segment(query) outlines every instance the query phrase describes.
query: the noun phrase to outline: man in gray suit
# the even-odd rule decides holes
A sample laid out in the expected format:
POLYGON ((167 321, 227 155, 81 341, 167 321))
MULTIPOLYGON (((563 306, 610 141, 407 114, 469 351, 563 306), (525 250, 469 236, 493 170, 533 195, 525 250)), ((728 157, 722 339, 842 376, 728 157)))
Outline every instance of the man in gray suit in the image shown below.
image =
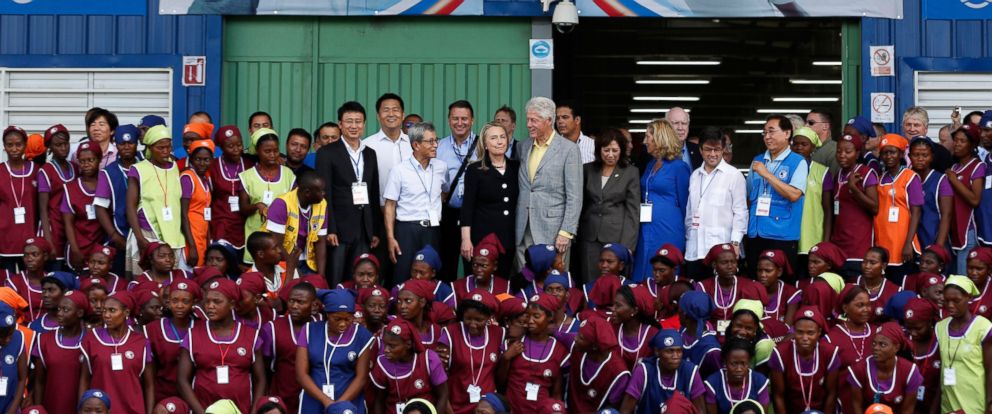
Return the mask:
POLYGON ((520 157, 519 192, 516 221, 516 253, 518 270, 524 263, 524 253, 527 247, 536 244, 553 244, 558 251, 566 255, 564 262, 567 267, 569 246, 575 235, 582 206, 582 162, 579 147, 555 132, 554 127, 556 108, 553 101, 544 97, 534 97, 525 105, 526 119, 529 138, 520 145, 520 157))

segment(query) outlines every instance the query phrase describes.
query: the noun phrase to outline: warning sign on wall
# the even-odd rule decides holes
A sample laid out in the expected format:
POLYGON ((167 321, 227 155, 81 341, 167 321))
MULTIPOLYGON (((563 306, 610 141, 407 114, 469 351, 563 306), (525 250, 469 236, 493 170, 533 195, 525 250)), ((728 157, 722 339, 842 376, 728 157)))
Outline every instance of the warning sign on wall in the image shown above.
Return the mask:
POLYGON ((183 56, 183 71, 182 82, 184 86, 205 86, 205 56, 183 56))
POLYGON ((894 122, 894 93, 871 93, 871 122, 876 123, 890 123, 894 122))
POLYGON ((894 47, 890 45, 888 46, 870 46, 870 67, 872 76, 894 76, 894 47))

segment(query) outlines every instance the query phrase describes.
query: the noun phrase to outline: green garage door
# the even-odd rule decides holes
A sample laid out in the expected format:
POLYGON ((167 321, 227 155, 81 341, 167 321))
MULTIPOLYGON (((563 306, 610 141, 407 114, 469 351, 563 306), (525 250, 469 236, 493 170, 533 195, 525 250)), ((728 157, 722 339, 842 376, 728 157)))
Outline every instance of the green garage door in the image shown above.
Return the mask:
POLYGON ((247 127, 249 115, 258 109, 272 114, 278 131, 283 135, 295 126, 309 130, 326 121, 336 121, 336 108, 348 99, 361 102, 369 113, 367 136, 379 130, 374 114, 375 100, 384 92, 395 92, 404 98, 407 114, 416 113, 437 124, 441 136, 447 135, 446 110, 448 104, 459 99, 467 99, 475 106, 477 125, 489 119, 496 108, 506 103, 519 111, 532 93, 527 51, 530 28, 530 19, 500 18, 297 18, 248 17, 225 19, 222 116, 224 124, 234 123, 243 128, 247 127))

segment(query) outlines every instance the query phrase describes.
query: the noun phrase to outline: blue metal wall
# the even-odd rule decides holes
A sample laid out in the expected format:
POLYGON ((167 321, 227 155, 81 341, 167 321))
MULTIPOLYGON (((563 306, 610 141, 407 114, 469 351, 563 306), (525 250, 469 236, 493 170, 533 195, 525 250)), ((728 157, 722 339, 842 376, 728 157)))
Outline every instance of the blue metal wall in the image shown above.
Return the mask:
MULTIPOLYGON (((904 0, 904 15, 902 20, 862 18, 862 96, 861 101, 862 113, 867 116, 870 110, 870 93, 875 92, 895 92, 896 123, 901 122, 901 113, 914 104, 915 97, 914 86, 914 71, 992 71, 992 20, 972 20, 926 19, 922 13, 923 0, 904 0), (871 77, 869 47, 874 45, 894 45, 896 60, 896 77, 871 77)), ((899 124, 888 124, 886 130, 899 130, 899 124)))
POLYGON ((84 68, 127 67, 133 68, 156 67, 173 67, 173 118, 170 123, 178 134, 189 113, 202 110, 219 118, 220 110, 222 47, 222 16, 162 16, 158 14, 158 0, 147 0, 147 16, 85 15, 0 15, 0 67, 61 67, 84 68), (183 87, 182 82, 182 59, 183 55, 204 55, 207 60, 206 87, 183 87))

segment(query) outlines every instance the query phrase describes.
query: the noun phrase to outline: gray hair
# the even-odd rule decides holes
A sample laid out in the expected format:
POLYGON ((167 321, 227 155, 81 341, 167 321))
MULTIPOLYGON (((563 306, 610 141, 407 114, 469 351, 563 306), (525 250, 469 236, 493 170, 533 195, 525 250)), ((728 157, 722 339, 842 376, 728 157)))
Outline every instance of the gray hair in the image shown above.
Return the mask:
POLYGON ((796 114, 786 114, 785 117, 789 120, 793 127, 793 131, 798 129, 806 126, 806 121, 800 116, 796 114))
POLYGON ((409 127, 407 133, 410 139, 411 143, 417 142, 418 143, 424 141, 424 136, 426 132, 436 132, 435 126, 430 122, 419 122, 421 123, 416 123, 409 127))
POLYGON ((525 112, 534 112, 542 118, 553 122, 555 120, 556 110, 556 104, 551 99, 544 97, 534 97, 527 102, 525 106, 525 112))
POLYGON ((903 122, 910 118, 918 118, 927 128, 929 125, 929 119, 927 110, 921 107, 915 106, 909 108, 905 111, 903 116, 902 121, 903 122))

